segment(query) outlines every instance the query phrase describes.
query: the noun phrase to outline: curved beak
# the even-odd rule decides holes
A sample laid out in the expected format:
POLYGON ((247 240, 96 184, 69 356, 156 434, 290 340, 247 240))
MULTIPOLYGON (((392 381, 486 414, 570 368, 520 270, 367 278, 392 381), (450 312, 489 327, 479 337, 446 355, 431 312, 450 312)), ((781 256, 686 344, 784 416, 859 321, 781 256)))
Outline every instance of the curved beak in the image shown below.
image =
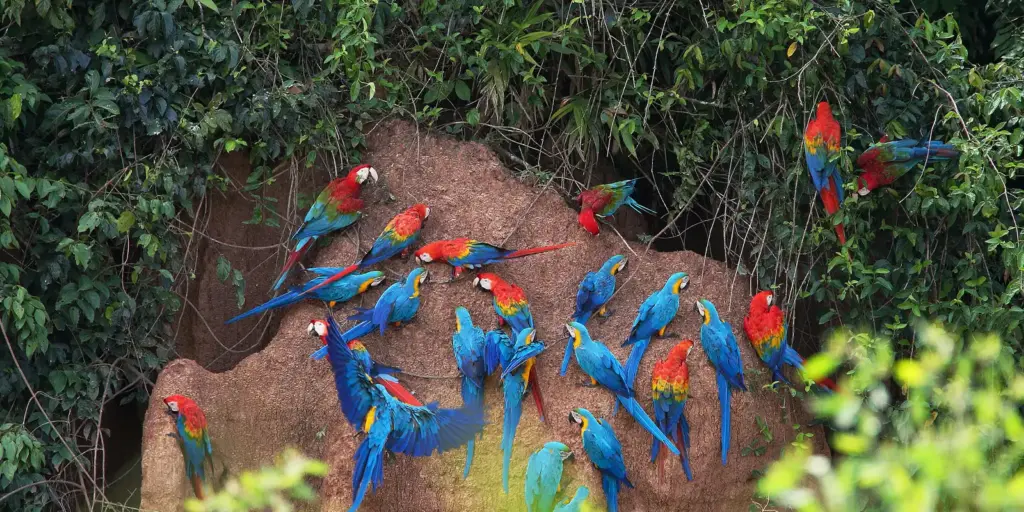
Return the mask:
POLYGON ((563 461, 571 459, 575 458, 574 457, 574 453, 570 450, 571 451, 564 452, 561 454, 561 458, 563 461))

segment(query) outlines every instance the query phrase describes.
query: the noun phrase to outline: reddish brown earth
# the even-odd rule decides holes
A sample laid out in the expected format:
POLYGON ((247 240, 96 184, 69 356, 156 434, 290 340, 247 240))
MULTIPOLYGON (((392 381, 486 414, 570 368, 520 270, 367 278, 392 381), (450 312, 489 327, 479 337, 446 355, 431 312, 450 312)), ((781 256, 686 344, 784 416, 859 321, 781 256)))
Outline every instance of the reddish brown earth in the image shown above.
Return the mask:
MULTIPOLYGON (((510 495, 501 493, 501 396, 495 380, 486 389, 490 423, 477 447, 473 469, 467 481, 461 478, 465 449, 419 460, 400 455, 386 463, 384 487, 365 499, 362 510, 474 511, 479 510, 525 510, 522 494, 526 458, 548 440, 560 440, 575 450, 576 462, 568 465, 562 487, 589 485, 593 504, 604 504, 599 478, 582 449, 578 429, 568 422, 568 411, 581 406, 610 421, 622 443, 630 478, 637 486, 621 493, 621 510, 746 510, 754 491, 753 471, 765 468, 795 436, 793 425, 809 421, 801 405, 786 394, 763 390, 769 379, 740 330, 749 292, 731 268, 691 252, 656 253, 634 243, 628 247, 609 229, 594 239, 576 225, 575 214, 554 191, 530 187, 513 180, 485 146, 419 134, 411 124, 396 122, 378 127, 369 138, 371 149, 367 159, 382 173, 381 183, 396 199, 392 202, 371 201, 358 225, 358 236, 341 236, 315 260, 320 265, 346 265, 365 249, 392 216, 416 201, 426 202, 432 209, 423 234, 424 241, 465 236, 518 248, 577 240, 575 247, 490 267, 495 272, 526 289, 541 337, 551 346, 538 362, 539 379, 545 396, 547 423, 540 423, 531 400, 527 399, 513 454, 510 495), (605 341, 623 362, 629 349, 619 347, 641 302, 675 271, 687 271, 692 279, 671 332, 697 340, 700 321, 691 308, 696 298, 709 298, 733 327, 740 344, 749 393, 733 393, 733 438, 728 467, 721 466, 719 454, 719 411, 714 374, 699 344, 690 357, 692 395, 687 407, 692 434, 691 461, 696 480, 687 483, 674 459, 668 462, 665 481, 659 481, 655 467, 648 462, 650 438, 625 412, 611 419, 612 396, 606 391, 581 387, 582 375, 575 365, 563 379, 556 375, 564 347, 563 324, 572 313, 577 285, 584 274, 618 252, 630 256, 630 265, 619 278, 621 289, 610 305, 617 313, 607 321, 591 321, 592 335, 605 341), (757 418, 763 418, 774 437, 764 456, 740 456, 741 448, 761 439, 757 418)), ((351 501, 351 456, 358 441, 339 409, 328 364, 307 357, 320 343, 305 333, 309 320, 323 314, 323 305, 308 303, 286 310, 277 333, 263 351, 250 355, 229 371, 214 374, 186 359, 171 362, 158 378, 145 424, 143 466, 143 509, 176 510, 190 491, 176 443, 167 434, 173 430, 161 400, 174 392, 189 395, 206 411, 216 455, 234 473, 268 464, 286 445, 329 462, 332 471, 320 484, 320 500, 311 510, 346 510, 351 501)), ((455 306, 466 305, 477 324, 487 329, 496 325, 490 295, 472 287, 471 275, 451 284, 427 283, 417 320, 405 327, 364 339, 374 358, 420 375, 451 377, 456 373, 451 344, 455 306)), ((423 401, 440 401, 443 406, 458 406, 458 379, 402 377, 423 401)), ((664 357, 677 338, 654 341, 637 377, 638 399, 650 410, 650 372, 655 360, 664 357)), ((401 278, 415 262, 394 260, 382 266, 391 279, 401 278)), ((449 267, 430 266, 432 282, 448 279, 449 267)), ((248 289, 252 303, 265 298, 266 284, 248 289)), ((825 451, 821 429, 813 429, 819 450, 825 451)), ((362 297, 362 305, 372 305, 379 290, 362 297)), ((341 320, 350 310, 341 308, 336 315, 341 320)), ((258 320, 239 322, 251 328, 258 320)))

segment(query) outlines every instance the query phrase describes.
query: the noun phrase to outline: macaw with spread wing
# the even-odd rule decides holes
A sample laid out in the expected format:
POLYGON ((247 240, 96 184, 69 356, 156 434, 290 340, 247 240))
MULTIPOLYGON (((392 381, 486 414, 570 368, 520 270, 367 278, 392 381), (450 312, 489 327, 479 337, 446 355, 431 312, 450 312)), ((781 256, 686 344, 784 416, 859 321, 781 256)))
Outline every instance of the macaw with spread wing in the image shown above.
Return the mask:
POLYGON ((678 311, 680 292, 688 287, 689 277, 685 272, 677 272, 670 276, 663 287, 648 297, 641 305, 628 336, 622 346, 633 345, 625 367, 627 382, 632 388, 643 356, 654 335, 665 336, 665 332, 668 325, 675 317, 678 311))
MULTIPOLYGON (((672 436, 673 440, 681 449, 680 462, 688 481, 692 481, 693 477, 688 458, 690 439, 689 425, 685 413, 685 405, 689 395, 689 377, 686 359, 693 346, 693 341, 686 339, 673 347, 665 359, 656 363, 652 373, 652 396, 655 414, 655 421, 660 429, 672 436)), ((652 440, 651 462, 659 461, 659 476, 664 476, 664 456, 659 459, 661 444, 656 438, 652 440)))
MULTIPOLYGON (((833 116, 830 105, 826 102, 820 102, 817 107, 816 114, 807 124, 804 136, 804 150, 806 162, 814 185, 820 196, 827 214, 833 215, 838 212, 844 199, 843 185, 838 166, 841 138, 841 128, 838 122, 833 116)), ((839 223, 834 226, 841 245, 847 243, 843 224, 839 223)))
POLYGON ((417 261, 424 264, 435 262, 446 262, 453 267, 453 279, 457 279, 465 269, 479 269, 486 265, 556 250, 575 245, 575 242, 518 250, 510 250, 467 238, 457 238, 459 239, 443 240, 429 243, 417 250, 414 254, 417 261))
MULTIPOLYGON (((773 292, 765 290, 755 295, 751 301, 748 313, 744 320, 744 331, 759 357, 769 368, 775 381, 784 382, 792 387, 792 383, 782 374, 783 365, 789 365, 802 372, 805 359, 788 344, 788 328, 783 310, 773 303, 775 297, 773 292)), ((816 383, 827 391, 835 390, 835 383, 830 379, 822 379, 816 383)))
POLYGON ((858 178, 858 194, 863 196, 880 187, 888 185, 920 163, 952 160, 959 156, 959 152, 951 145, 940 140, 927 142, 921 146, 918 140, 910 139, 890 141, 884 136, 878 143, 873 144, 857 158, 857 166, 864 171, 858 178))
POLYGON ((565 325, 572 341, 577 362, 582 370, 590 378, 592 386, 601 386, 614 394, 618 403, 645 429, 665 445, 674 454, 680 454, 678 449, 649 417, 635 398, 634 390, 627 380, 625 372, 619 362, 604 344, 592 339, 586 327, 579 323, 573 322, 565 325))
POLYGON ((420 406, 403 403, 393 397, 383 385, 374 383, 365 366, 359 362, 337 332, 333 319, 329 319, 328 350, 340 406, 347 419, 367 435, 356 450, 353 474, 353 502, 350 512, 358 509, 370 485, 376 490, 383 482, 383 450, 414 456, 427 456, 460 447, 481 432, 485 423, 481 406, 465 405, 459 409, 440 409, 436 403, 420 406))
POLYGON ((600 230, 596 217, 606 217, 612 215, 623 205, 627 205, 640 213, 655 214, 655 211, 640 204, 631 197, 638 179, 632 179, 606 184, 602 184, 582 192, 575 200, 581 205, 581 210, 578 216, 578 223, 587 231, 593 235, 598 235, 600 230))
MULTIPOLYGON (((502 475, 504 492, 508 494, 508 480, 515 435, 522 413, 522 401, 528 387, 536 386, 536 382, 532 380, 534 363, 533 359, 525 358, 519 368, 510 370, 513 360, 527 347, 534 343, 536 334, 534 328, 527 328, 520 332, 515 343, 501 330, 489 331, 485 337, 486 352, 485 356, 488 374, 494 373, 499 366, 503 369, 502 385, 504 398, 504 414, 502 440, 503 460, 503 471, 502 475)), ((540 420, 544 420, 542 410, 539 409, 540 420)))
POLYGON ((168 409, 168 413, 174 417, 177 436, 172 436, 179 440, 185 461, 185 474, 192 484, 195 495, 200 500, 204 499, 204 493, 203 486, 206 482, 207 469, 213 472, 212 448, 205 415, 201 408, 191 399, 178 394, 165 397, 164 402, 168 409))
POLYGON ((543 447, 532 454, 528 461, 525 480, 525 498, 528 512, 549 512, 578 510, 579 505, 573 502, 582 502, 590 494, 587 486, 580 486, 574 495, 564 503, 555 504, 561 491, 561 482, 563 470, 563 462, 574 457, 573 453, 569 447, 560 442, 552 441, 546 443, 543 447))
MULTIPOLYGON (((420 304, 420 288, 427 278, 427 271, 422 268, 414 268, 403 282, 393 284, 382 293, 374 307, 370 309, 357 308, 357 313, 348 318, 359 322, 345 332, 342 337, 344 343, 367 335, 374 331, 376 327, 382 335, 388 323, 399 326, 412 320, 418 311, 420 304)), ((322 359, 327 353, 325 346, 309 356, 314 359, 322 359)))
MULTIPOLYGON (((456 328, 452 338, 454 354, 461 377, 461 393, 463 401, 467 405, 472 404, 482 409, 484 405, 484 386, 487 375, 485 335, 481 328, 473 324, 470 312, 464 307, 460 306, 455 309, 456 323, 456 328)), ((475 439, 470 439, 467 444, 467 455, 462 478, 467 478, 471 467, 474 451, 475 439)))
MULTIPOLYGON (((351 364, 362 365, 357 373, 367 373, 373 378, 375 382, 384 386, 390 394, 405 403, 419 406, 423 405, 415 396, 402 385, 394 375, 402 372, 400 368, 393 367, 379 364, 373 361, 366 347, 357 339, 346 342, 351 355, 351 364)), ((336 336, 340 338, 342 334, 332 317, 328 320, 314 319, 307 327, 307 331, 310 335, 320 338, 325 348, 328 343, 328 336, 336 336)), ((350 420, 357 429, 363 418, 350 419, 350 420)))
MULTIPOLYGON (((522 331, 528 328, 534 328, 534 322, 527 299, 523 290, 514 284, 507 281, 492 273, 480 273, 473 281, 474 285, 492 293, 494 307, 499 319, 499 326, 506 322, 511 329, 513 338, 518 339, 522 331)), ((537 409, 542 421, 544 422, 543 401, 537 376, 531 364, 529 378, 531 382, 531 389, 537 409)), ((528 347, 533 350, 543 347, 528 347)))
POLYGON ((618 497, 620 485, 624 484, 630 488, 634 487, 628 478, 622 452, 622 447, 611 426, 605 420, 595 418, 591 412, 583 408, 577 408, 569 412, 569 422, 580 425, 583 447, 592 463, 600 472, 602 479, 602 487, 605 495, 608 512, 618 512, 618 497))
POLYGON ((378 176, 377 171, 367 163, 352 168, 346 176, 334 179, 322 190, 308 211, 302 224, 292 238, 298 241, 294 250, 289 253, 282 269, 272 288, 276 291, 283 284, 292 268, 303 256, 319 237, 344 228, 352 224, 360 217, 364 203, 359 197, 362 184, 371 177, 376 183, 378 176))
POLYGON ((226 321, 226 325, 262 312, 294 304, 304 299, 314 299, 329 303, 329 307, 333 308, 336 304, 345 302, 381 283, 386 279, 382 271, 373 271, 361 274, 352 274, 326 287, 319 290, 310 296, 303 297, 304 291, 324 281, 327 277, 341 270, 334 267, 316 267, 306 269, 318 276, 309 281, 300 287, 293 287, 285 293, 274 298, 265 303, 226 321))
POLYGON ((722 464, 726 466, 731 437, 731 389, 736 388, 746 392, 740 351, 730 324, 721 320, 715 306, 707 299, 701 299, 695 303, 694 308, 701 316, 703 322, 700 332, 701 345, 715 371, 721 412, 721 454, 722 464))
POLYGON ((395 216, 387 225, 375 241, 369 252, 364 255, 359 262, 349 266, 329 277, 325 280, 303 292, 303 295, 308 295, 354 272, 381 262, 401 253, 405 255, 418 239, 424 222, 429 215, 430 210, 425 204, 417 203, 395 216))

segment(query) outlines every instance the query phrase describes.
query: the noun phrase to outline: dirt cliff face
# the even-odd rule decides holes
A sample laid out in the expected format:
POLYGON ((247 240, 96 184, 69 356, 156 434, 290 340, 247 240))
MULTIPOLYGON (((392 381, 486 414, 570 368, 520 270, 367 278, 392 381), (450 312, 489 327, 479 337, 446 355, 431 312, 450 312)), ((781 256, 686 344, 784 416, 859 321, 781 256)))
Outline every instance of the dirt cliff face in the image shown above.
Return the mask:
MULTIPOLYGON (((379 127, 370 137, 371 151, 367 159, 383 175, 379 187, 387 187, 396 201, 371 203, 355 229, 318 254, 317 264, 343 266, 357 259, 392 216, 415 202, 425 202, 432 208, 421 241, 464 236, 520 248, 577 240, 577 246, 493 266, 489 269, 525 289, 540 336, 550 347, 538 360, 538 380, 544 394, 547 422, 540 423, 531 398, 526 398, 513 454, 509 495, 501 493, 501 436, 502 398, 496 379, 489 379, 486 398, 490 422, 477 446, 472 473, 463 481, 464 448, 428 458, 395 457, 386 462, 384 486, 364 501, 362 510, 420 510, 425 511, 524 510, 523 481, 527 458, 546 441, 559 440, 573 448, 577 458, 567 466, 562 487, 571 490, 580 483, 590 486, 592 503, 603 504, 599 475, 583 452, 578 428, 568 422, 569 410, 582 406, 609 420, 623 446, 629 477, 637 488, 621 492, 621 510, 744 510, 751 501, 755 480, 752 473, 767 466, 795 436, 793 425, 809 421, 801 404, 782 394, 762 389, 771 380, 740 330, 750 292, 728 267, 690 252, 658 253, 623 241, 607 228, 595 239, 576 226, 575 214, 557 194, 514 181, 484 146, 418 134, 410 123, 396 122, 379 127), (566 377, 556 376, 566 340, 563 325, 572 314, 577 286, 582 277, 617 252, 630 257, 629 267, 619 275, 620 290, 609 305, 616 313, 607 320, 591 320, 591 332, 625 362, 630 347, 620 347, 641 302, 677 270, 689 273, 692 282, 681 294, 680 314, 667 330, 679 336, 651 343, 636 381, 638 400, 651 412, 650 381, 652 365, 682 338, 698 339, 700 320, 691 307, 697 298, 708 298, 732 325, 740 345, 749 392, 732 394, 733 447, 726 468, 720 464, 719 411, 714 373, 698 343, 690 355, 691 397, 687 405, 692 441, 690 455, 695 481, 687 482, 676 459, 667 460, 664 481, 648 461, 651 438, 625 411, 612 418, 613 396, 605 390, 582 387, 583 375, 574 363, 566 377), (741 450, 752 443, 768 446, 763 456, 740 456, 741 450), (767 425, 773 440, 766 444, 757 419, 767 425)), ((176 510, 190 493, 177 444, 167 435, 173 428, 161 400, 174 392, 193 397, 205 411, 216 455, 234 473, 268 464, 283 447, 292 446, 328 462, 332 470, 320 487, 319 510, 346 510, 351 501, 352 454, 359 441, 339 410, 328 363, 307 359, 320 342, 306 334, 307 322, 325 313, 322 304, 306 303, 287 309, 270 344, 224 373, 212 374, 188 359, 172 362, 158 378, 145 424, 143 466, 143 509, 176 510)), ((451 340, 456 305, 468 307, 476 324, 487 330, 497 324, 489 294, 472 287, 472 274, 447 285, 450 267, 431 264, 431 282, 424 285, 422 307, 411 325, 363 338, 374 359, 431 379, 404 375, 401 380, 422 399, 453 408, 461 403, 451 340)), ((381 266, 391 282, 404 276, 416 263, 395 259, 381 266)), ((335 313, 344 319, 353 305, 371 306, 380 292, 374 291, 335 313)), ((818 443, 824 438, 820 429, 812 429, 818 443)), ((265 288, 248 291, 262 298, 265 288)))

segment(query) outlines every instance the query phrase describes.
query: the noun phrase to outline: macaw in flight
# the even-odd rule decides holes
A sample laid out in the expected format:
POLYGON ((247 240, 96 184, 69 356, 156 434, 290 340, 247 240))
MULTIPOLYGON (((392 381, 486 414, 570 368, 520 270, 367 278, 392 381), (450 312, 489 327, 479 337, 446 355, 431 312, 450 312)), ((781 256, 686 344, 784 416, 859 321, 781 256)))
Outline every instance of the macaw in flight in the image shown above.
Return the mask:
MULTIPOLYGON (((372 271, 361 274, 352 274, 328 286, 305 298, 317 299, 327 303, 332 309, 336 304, 345 302, 381 283, 386 279, 382 271, 372 271)), ((300 287, 293 287, 288 291, 272 299, 265 303, 226 321, 225 324, 230 324, 242 319, 273 309, 284 307, 298 302, 303 299, 303 292, 325 280, 328 276, 342 270, 334 267, 315 267, 306 269, 318 276, 309 281, 300 287)))
POLYGON ((575 245, 575 242, 518 250, 507 249, 467 238, 457 238, 459 239, 444 240, 432 242, 418 249, 414 254, 418 263, 425 264, 435 262, 445 262, 453 267, 452 280, 457 279, 465 269, 479 269, 484 266, 509 260, 556 250, 575 245))
POLYGON ((278 290, 286 279, 290 271, 319 237, 344 228, 354 223, 361 215, 365 203, 359 197, 362 184, 371 177, 375 183, 378 179, 377 171, 368 164, 361 164, 351 169, 346 176, 334 179, 322 190, 308 211, 302 224, 292 238, 298 241, 294 250, 289 253, 285 263, 271 290, 278 290))
POLYGON ((336 273, 320 283, 302 292, 304 297, 354 272, 384 261, 400 253, 405 255, 418 239, 424 222, 429 215, 429 207, 420 203, 412 206, 394 217, 387 225, 375 241, 369 252, 362 257, 360 261, 336 273))
POLYGON ((587 231, 593 235, 598 235, 600 230, 596 217, 605 217, 613 215, 622 205, 627 205, 640 213, 655 214, 656 212, 638 203, 631 197, 638 179, 632 179, 606 184, 602 184, 582 192, 575 200, 581 205, 581 210, 578 216, 578 223, 587 231))

